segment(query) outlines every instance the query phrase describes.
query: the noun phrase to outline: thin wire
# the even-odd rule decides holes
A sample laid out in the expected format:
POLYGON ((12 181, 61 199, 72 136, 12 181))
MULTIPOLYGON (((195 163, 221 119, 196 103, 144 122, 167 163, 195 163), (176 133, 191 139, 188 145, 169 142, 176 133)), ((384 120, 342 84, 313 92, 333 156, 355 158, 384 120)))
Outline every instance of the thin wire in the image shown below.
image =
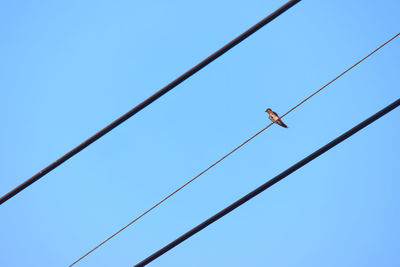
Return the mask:
POLYGON ((279 8, 266 17, 232 40, 199 63, 190 69, 142 102, 114 121, 74 148, 52 163, 34 175, 0 198, 0 205, 20 192, 56 168, 75 155, 100 138, 143 109, 174 88, 187 79, 212 62, 254 33, 286 11, 302 0, 290 0, 279 8))
POLYGON ((158 206, 172 196, 189 184, 195 180, 210 169, 234 152, 258 135, 273 124, 274 123, 271 123, 251 137, 231 151, 215 162, 197 175, 175 190, 150 208, 134 219, 122 228, 120 229, 116 232, 100 243, 95 247, 86 253, 78 259, 68 266, 70 267, 72 266, 87 256, 95 250, 111 239, 115 236, 134 223, 142 217, 158 206))
POLYGON ((305 102, 310 98, 316 94, 335 81, 346 73, 353 68, 363 61, 376 52, 384 46, 400 35, 400 32, 398 33, 388 40, 375 49, 363 58, 358 61, 350 67, 337 76, 329 82, 313 93, 291 109, 279 118, 282 118, 301 105, 305 102))
MULTIPOLYGON (((122 228, 97 245, 71 264, 70 266, 75 264, 87 256, 95 250, 111 239, 125 229, 137 221, 152 210, 182 189, 202 175, 219 163, 260 134, 270 127, 274 122, 269 124, 265 127, 252 136, 219 159, 197 175, 175 190, 150 208, 134 219, 122 228)), ((303 100, 296 105, 279 118, 282 118, 297 108, 316 94, 322 90, 342 76, 350 70, 366 59, 387 44, 398 36, 400 35, 400 32, 394 36, 384 43, 375 49, 366 56, 357 62, 347 69, 330 81, 303 100)))
POLYGON ((133 267, 142 267, 146 265, 164 254, 173 248, 218 220, 240 206, 288 176, 297 170, 301 168, 329 150, 369 125, 396 108, 400 105, 400 98, 391 104, 382 109, 333 140, 309 155, 268 181, 244 196, 206 220, 201 223, 154 253, 137 264, 133 267))

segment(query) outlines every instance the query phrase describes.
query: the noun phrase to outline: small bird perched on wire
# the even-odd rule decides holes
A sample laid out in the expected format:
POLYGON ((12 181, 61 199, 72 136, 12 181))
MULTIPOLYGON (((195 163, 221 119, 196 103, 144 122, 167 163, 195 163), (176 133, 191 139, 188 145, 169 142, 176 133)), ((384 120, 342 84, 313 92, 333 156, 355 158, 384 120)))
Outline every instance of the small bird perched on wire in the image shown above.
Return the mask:
POLYGON ((288 126, 282 122, 278 115, 273 111, 269 108, 265 111, 268 113, 268 117, 271 121, 276 123, 281 126, 285 128, 288 128, 288 126))

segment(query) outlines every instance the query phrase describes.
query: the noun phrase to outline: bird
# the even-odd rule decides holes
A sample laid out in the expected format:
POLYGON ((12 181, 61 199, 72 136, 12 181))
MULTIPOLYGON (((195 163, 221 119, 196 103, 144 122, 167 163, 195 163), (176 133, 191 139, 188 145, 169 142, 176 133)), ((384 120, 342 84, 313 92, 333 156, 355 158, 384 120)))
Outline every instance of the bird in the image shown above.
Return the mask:
POLYGON ((289 128, 288 127, 285 123, 284 124, 281 120, 277 114, 278 113, 276 113, 269 108, 265 111, 268 113, 268 117, 271 121, 276 123, 281 126, 285 128, 289 128))

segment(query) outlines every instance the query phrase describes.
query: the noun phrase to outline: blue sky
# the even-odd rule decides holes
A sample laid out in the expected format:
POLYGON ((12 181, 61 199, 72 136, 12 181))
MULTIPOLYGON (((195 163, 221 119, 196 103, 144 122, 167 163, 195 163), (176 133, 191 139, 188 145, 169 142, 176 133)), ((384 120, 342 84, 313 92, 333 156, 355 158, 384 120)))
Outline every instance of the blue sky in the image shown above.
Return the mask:
MULTIPOLYGON (((269 106, 280 115, 398 32, 400 3, 394 0, 372 1, 303 1, 153 104, 0 207, 0 266, 66 266, 270 122, 264 111, 269 106)), ((0 195, 4 194, 105 126, 283 4, 286 1, 167 1, 2 1, 0 5, 0 124, 0 195)), ((150 266, 400 266, 399 166, 398 159, 400 110, 395 110, 384 117, 153 262, 150 266)), ((149 214, 82 261, 76 266, 131 266, 350 128, 399 98, 400 38, 395 40, 285 118, 288 129, 273 126, 160 207, 149 214)))

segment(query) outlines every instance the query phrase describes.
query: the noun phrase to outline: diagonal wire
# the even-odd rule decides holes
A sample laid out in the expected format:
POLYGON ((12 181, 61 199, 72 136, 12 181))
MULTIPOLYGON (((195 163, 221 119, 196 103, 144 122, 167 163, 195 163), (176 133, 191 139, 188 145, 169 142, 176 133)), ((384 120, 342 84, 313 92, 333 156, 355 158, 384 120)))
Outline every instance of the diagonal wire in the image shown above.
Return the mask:
POLYGON ((77 146, 43 169, 28 179, 0 198, 0 205, 16 195, 23 190, 59 166, 72 157, 109 132, 140 111, 177 86, 196 73, 221 56, 232 48, 269 23, 289 9, 302 0, 289 0, 289 1, 238 36, 219 49, 196 65, 158 91, 142 102, 121 116, 77 146))
POLYGON ((143 267, 172 249, 210 225, 240 206, 277 183, 304 166, 334 147, 339 144, 388 113, 400 106, 400 98, 387 106, 365 120, 355 126, 341 135, 309 155, 268 181, 247 194, 233 203, 198 225, 176 239, 135 265, 133 267, 143 267))
POLYGON ((291 109, 288 111, 283 115, 279 118, 282 118, 301 105, 305 102, 310 98, 319 92, 332 83, 338 79, 353 68, 359 64, 370 56, 376 52, 391 41, 400 35, 400 32, 399 32, 388 40, 375 49, 367 55, 355 63, 350 67, 337 76, 319 89, 306 98, 291 109))
MULTIPOLYGON (((182 189, 202 175, 222 161, 230 155, 239 149, 260 134, 270 127, 274 122, 269 124, 252 136, 236 147, 228 153, 215 162, 198 174, 191 179, 158 202, 150 208, 137 217, 131 221, 126 225, 113 234, 93 248, 87 252, 82 256, 71 264, 70 266, 75 264, 84 258, 125 229, 137 221, 162 203, 182 189)), ((316 94, 338 79, 350 70, 352 69, 380 49, 398 36, 400 35, 400 32, 382 44, 367 55, 358 61, 317 90, 296 105, 280 117, 281 119, 304 103, 316 94)))

